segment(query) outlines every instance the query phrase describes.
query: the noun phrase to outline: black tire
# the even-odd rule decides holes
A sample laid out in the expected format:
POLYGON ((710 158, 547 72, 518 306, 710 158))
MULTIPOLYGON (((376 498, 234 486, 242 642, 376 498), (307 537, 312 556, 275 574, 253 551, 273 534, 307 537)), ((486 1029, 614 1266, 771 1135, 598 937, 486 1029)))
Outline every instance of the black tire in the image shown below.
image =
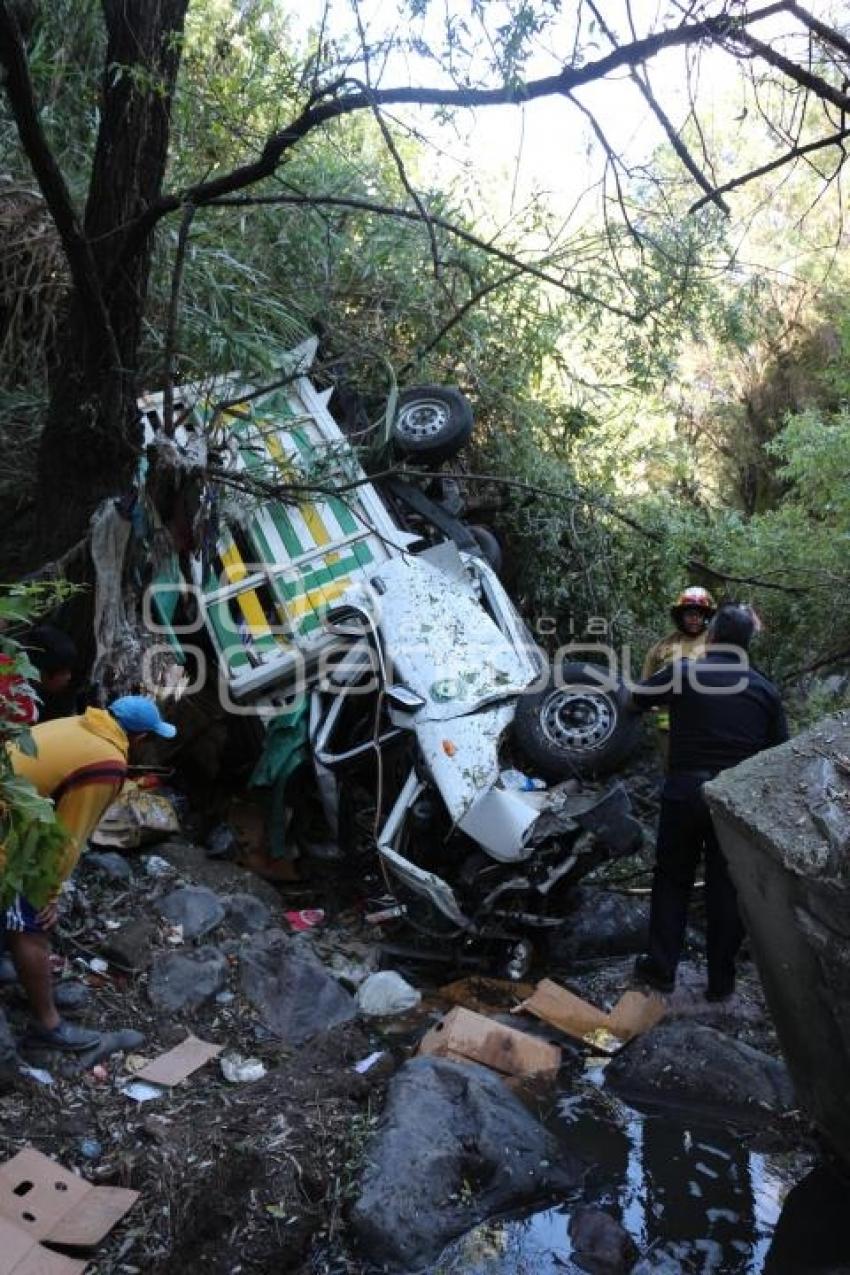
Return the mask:
POLYGON ((612 687, 605 670, 581 663, 564 664, 557 686, 554 680, 541 692, 520 696, 513 724, 514 737, 534 772, 549 780, 605 774, 619 766, 633 750, 640 736, 640 719, 625 708, 625 692, 621 686, 612 687))
POLYGON ((400 455, 429 464, 438 464, 455 456, 467 442, 473 430, 473 418, 471 406, 461 391, 453 387, 424 385, 411 388, 400 393, 391 435, 394 447, 400 455))
POLYGON ((480 553, 478 554, 493 570, 497 575, 501 572, 503 564, 503 552, 500 542, 491 530, 485 526, 469 525, 468 529, 475 539, 479 547, 480 553))

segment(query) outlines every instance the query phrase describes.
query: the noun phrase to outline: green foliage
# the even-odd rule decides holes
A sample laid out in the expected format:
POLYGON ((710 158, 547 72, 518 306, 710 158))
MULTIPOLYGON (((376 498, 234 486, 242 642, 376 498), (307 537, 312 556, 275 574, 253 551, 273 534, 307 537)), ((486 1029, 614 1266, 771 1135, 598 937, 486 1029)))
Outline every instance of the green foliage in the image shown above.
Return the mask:
MULTIPOLYGON (((55 893, 59 879, 59 867, 67 841, 67 834, 56 818, 52 801, 40 796, 30 781, 14 772, 6 746, 0 748, 0 908, 7 907, 16 893, 22 893, 36 909, 45 906, 55 893)), ((20 720, 20 706, 14 699, 26 694, 29 688, 14 685, 19 680, 23 683, 37 673, 20 644, 4 634, 2 642, 8 662, 3 667, 3 674, 11 679, 14 690, 9 698, 0 695, 0 741, 14 743, 24 754, 35 755, 33 736, 20 720)), ((28 623, 52 608, 72 590, 68 586, 52 582, 41 584, 20 584, 0 590, 0 626, 28 623)))

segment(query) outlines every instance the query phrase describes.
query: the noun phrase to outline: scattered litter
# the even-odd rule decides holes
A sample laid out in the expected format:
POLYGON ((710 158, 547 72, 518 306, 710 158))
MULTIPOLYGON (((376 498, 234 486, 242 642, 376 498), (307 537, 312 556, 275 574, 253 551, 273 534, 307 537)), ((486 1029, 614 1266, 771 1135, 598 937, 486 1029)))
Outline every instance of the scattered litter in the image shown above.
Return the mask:
POLYGON ((165 1091, 162 1087, 139 1081, 133 1081, 123 1087, 122 1092, 128 1097, 141 1104, 164 1096, 165 1091))
POLYGON ((407 909, 404 904, 398 904, 370 913, 364 914, 364 921, 370 925, 377 925, 395 919, 400 918, 406 915, 407 909))
POLYGON ((453 757, 457 752, 457 745, 452 741, 448 739, 444 739, 442 742, 442 748, 445 754, 449 757, 453 757))
POLYGON ((42 1085, 50 1086, 55 1082, 50 1072, 44 1069, 33 1067, 27 1064, 23 1063, 19 1065, 19 1071, 42 1085))
POLYGON ((126 781, 120 797, 108 807, 91 838, 92 845, 126 849, 134 849, 153 841, 158 841, 180 832, 180 826, 173 804, 161 793, 142 788, 134 781, 126 781))
POLYGON ((369 1017, 385 1017, 404 1013, 416 1007, 421 1001, 421 993, 395 971, 385 970, 371 974, 358 988, 357 1001, 360 1012, 369 1017))
POLYGON ((169 944, 175 946, 181 946, 184 942, 184 933, 183 924, 176 924, 170 925, 166 928, 165 935, 165 941, 169 944))
POLYGON ((104 974, 108 972, 109 968, 109 962, 100 957, 93 957, 88 963, 89 969, 98 974, 104 974))
POLYGON ((236 1053, 223 1055, 220 1061, 220 1065, 223 1076, 229 1083, 247 1083, 259 1080, 266 1074, 266 1068, 260 1060, 254 1057, 246 1058, 236 1053))
POLYGON ((152 855, 144 856, 143 863, 145 872, 150 876, 156 877, 160 877, 171 874, 173 870, 172 865, 166 860, 160 856, 152 855))
POLYGON ((91 1068, 90 1074, 95 1081, 99 1083, 106 1083, 109 1079, 109 1071, 101 1062, 91 1068))
POLYGON ((531 791, 541 791, 546 790, 547 786, 546 782, 539 778, 529 776, 515 768, 508 768, 500 771, 499 780, 502 787, 508 790, 531 791))
POLYGON ((150 1062, 136 1074, 139 1081, 160 1085, 171 1086, 177 1085, 211 1059, 219 1055, 225 1047, 200 1040, 190 1034, 178 1045, 150 1062))
POLYGON ((136 1073, 148 1065, 150 1060, 142 1055, 132 1053, 125 1056, 124 1065, 126 1070, 132 1073, 136 1073))
POLYGON ((325 912, 321 909, 305 909, 298 911, 285 911, 283 915, 292 929, 299 932, 309 930, 323 924, 325 917, 325 912))
POLYGON ((92 1161, 99 1159, 101 1157, 103 1149, 102 1145, 96 1138, 84 1138, 80 1141, 79 1148, 80 1155, 85 1159, 92 1161))
POLYGON ((235 999, 235 994, 231 991, 226 989, 216 994, 215 998, 216 1004, 225 1005, 233 1003, 235 999))
POLYGON ((627 991, 608 1014, 549 979, 545 979, 538 984, 533 994, 512 1011, 530 1013, 574 1038, 582 1041, 601 1053, 610 1054, 617 1052, 626 1042, 657 1024, 666 1012, 666 1005, 660 998, 648 996, 638 991, 627 991))
POLYGON ((33 1148, 27 1147, 0 1167, 0 1275, 10 1275, 14 1272, 37 1271, 49 1275, 76 1275, 84 1270, 87 1263, 42 1247, 40 1241, 74 1249, 90 1249, 99 1243, 135 1203, 139 1196, 137 1191, 113 1186, 99 1187, 70 1172, 33 1148))
POLYGON ((419 1054, 440 1056, 462 1061, 475 1061, 509 1076, 555 1076, 561 1064, 561 1051, 558 1046, 505 1026, 462 1007, 457 1007, 423 1037, 418 1050, 419 1054))
POLYGON ((374 1052, 365 1058, 354 1064, 353 1070, 359 1074, 365 1074, 379 1061, 385 1056, 385 1050, 374 1052))

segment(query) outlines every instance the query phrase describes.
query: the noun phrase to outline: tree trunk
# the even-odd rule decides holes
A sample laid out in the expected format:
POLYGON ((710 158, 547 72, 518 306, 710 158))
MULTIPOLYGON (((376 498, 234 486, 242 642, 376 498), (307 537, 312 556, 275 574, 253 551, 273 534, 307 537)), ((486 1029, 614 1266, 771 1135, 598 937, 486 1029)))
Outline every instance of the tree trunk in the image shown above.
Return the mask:
POLYGON ((84 220, 84 234, 89 243, 114 340, 114 351, 104 348, 99 325, 78 290, 72 294, 59 338, 57 357, 50 376, 50 401, 38 459, 38 519, 36 557, 54 557, 81 535, 95 506, 106 496, 121 493, 131 485, 138 462, 141 437, 136 411, 138 354, 153 247, 150 237, 128 254, 125 250, 128 229, 161 193, 168 153, 171 101, 180 60, 183 27, 189 0, 102 0, 108 40, 101 94, 101 117, 84 220))

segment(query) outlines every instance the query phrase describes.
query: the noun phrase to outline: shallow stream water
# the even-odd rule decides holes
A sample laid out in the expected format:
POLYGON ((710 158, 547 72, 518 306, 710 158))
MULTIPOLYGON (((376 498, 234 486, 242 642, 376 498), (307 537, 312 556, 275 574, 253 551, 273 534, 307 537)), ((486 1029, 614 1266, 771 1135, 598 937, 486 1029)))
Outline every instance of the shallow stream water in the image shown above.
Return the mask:
MULTIPOLYGON (((705 1115, 648 1108, 639 1112, 597 1086, 601 1075, 590 1073, 583 1088, 559 1099, 549 1123, 551 1130, 589 1167, 581 1202, 605 1210, 621 1223, 637 1247, 640 1275, 741 1275, 765 1272, 771 1275, 850 1274, 850 1190, 845 1183, 810 1175, 811 1160, 801 1153, 772 1153, 755 1150, 758 1139, 723 1126, 705 1115), (787 1198, 790 1226, 782 1213, 787 1198), (792 1198, 789 1189, 802 1182, 792 1198)), ((450 1247, 433 1269, 433 1275, 564 1275, 608 1268, 578 1266, 569 1233, 569 1218, 577 1200, 560 1206, 543 1208, 523 1218, 482 1224, 450 1247)))

